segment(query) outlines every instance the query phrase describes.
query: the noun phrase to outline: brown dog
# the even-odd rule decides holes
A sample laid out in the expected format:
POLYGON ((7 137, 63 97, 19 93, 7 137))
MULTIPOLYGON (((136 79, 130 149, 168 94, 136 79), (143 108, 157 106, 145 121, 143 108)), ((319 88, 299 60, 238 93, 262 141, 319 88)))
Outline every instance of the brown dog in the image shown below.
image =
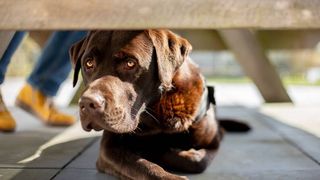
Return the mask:
POLYGON ((191 46, 186 40, 167 30, 146 30, 142 31, 92 31, 84 39, 72 46, 70 53, 75 68, 74 85, 77 81, 77 75, 81 68, 84 83, 86 88, 79 101, 81 122, 84 130, 104 130, 99 157, 97 161, 97 170, 126 179, 188 179, 165 171, 162 167, 183 172, 196 173, 204 171, 216 154, 222 134, 215 117, 213 104, 208 100, 208 91, 205 85, 205 81, 198 68, 189 57, 191 46))

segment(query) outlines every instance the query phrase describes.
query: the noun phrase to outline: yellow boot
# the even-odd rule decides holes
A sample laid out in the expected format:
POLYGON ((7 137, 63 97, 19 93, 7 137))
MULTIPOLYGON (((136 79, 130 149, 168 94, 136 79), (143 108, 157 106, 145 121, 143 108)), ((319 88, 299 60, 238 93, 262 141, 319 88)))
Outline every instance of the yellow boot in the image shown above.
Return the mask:
POLYGON ((67 126, 71 125, 75 122, 75 118, 74 117, 60 112, 56 110, 50 101, 49 98, 39 91, 35 89, 30 85, 26 84, 22 89, 18 95, 16 99, 16 106, 17 106, 32 114, 36 116, 45 122, 46 124, 54 126, 67 126))
POLYGON ((10 132, 14 131, 16 127, 16 123, 10 112, 8 110, 2 98, 1 93, 0 94, 0 131, 6 132, 10 132))

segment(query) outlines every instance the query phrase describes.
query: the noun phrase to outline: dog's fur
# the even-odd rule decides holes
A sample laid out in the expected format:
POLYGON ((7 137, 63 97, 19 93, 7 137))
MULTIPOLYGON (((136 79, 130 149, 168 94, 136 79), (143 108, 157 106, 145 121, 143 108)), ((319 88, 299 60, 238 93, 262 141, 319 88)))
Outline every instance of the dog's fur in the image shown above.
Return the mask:
POLYGON ((168 30, 144 30, 142 31, 91 31, 84 39, 72 46, 70 53, 75 70, 74 83, 76 85, 78 73, 81 69, 83 80, 86 88, 79 101, 81 122, 84 130, 90 131, 91 129, 104 131, 101 143, 100 153, 97 162, 97 170, 126 179, 186 179, 186 177, 176 175, 165 170, 163 168, 190 173, 198 173, 204 171, 216 154, 222 136, 222 132, 216 119, 213 104, 209 104, 207 100, 207 92, 204 79, 198 68, 188 56, 192 48, 188 41, 168 30))

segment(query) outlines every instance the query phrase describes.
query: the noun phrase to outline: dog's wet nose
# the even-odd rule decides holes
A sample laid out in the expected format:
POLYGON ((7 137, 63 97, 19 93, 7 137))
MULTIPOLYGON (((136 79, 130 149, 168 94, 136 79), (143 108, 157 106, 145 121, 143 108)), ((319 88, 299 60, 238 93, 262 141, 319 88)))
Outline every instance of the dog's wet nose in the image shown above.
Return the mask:
POLYGON ((93 129, 91 124, 90 123, 85 126, 83 126, 83 128, 84 130, 89 132, 93 129))
POLYGON ((79 101, 79 105, 82 112, 87 113, 92 113, 90 114, 99 113, 103 113, 105 106, 105 100, 101 95, 97 94, 89 94, 91 95, 86 95, 81 97, 79 101))

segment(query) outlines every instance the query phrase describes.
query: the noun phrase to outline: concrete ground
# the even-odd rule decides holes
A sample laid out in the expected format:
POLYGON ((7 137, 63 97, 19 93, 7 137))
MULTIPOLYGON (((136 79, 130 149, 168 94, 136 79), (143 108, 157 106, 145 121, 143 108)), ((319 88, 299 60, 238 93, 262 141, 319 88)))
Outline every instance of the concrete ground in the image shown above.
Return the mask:
MULTIPOLYGON (((256 99, 257 96, 250 93, 256 91, 248 86, 241 86, 217 85, 218 114, 219 117, 233 117, 248 122, 252 127, 252 131, 244 134, 232 133, 227 133, 216 158, 203 174, 185 174, 191 179, 209 180, 214 179, 228 180, 233 179, 313 179, 318 180, 320 176, 320 131, 319 127, 320 103, 309 103, 317 100, 317 95, 311 97, 313 91, 320 92, 316 87, 309 92, 300 90, 300 93, 306 93, 302 96, 308 97, 304 102, 299 101, 298 105, 284 104, 263 104, 256 99)), ((116 179, 110 176, 96 172, 95 166, 99 145, 100 133, 87 133, 81 130, 79 122, 73 126, 66 128, 47 127, 34 117, 17 108, 11 106, 10 109, 17 121, 18 127, 17 132, 10 134, 0 133, 0 180, 13 179, 21 180, 30 179, 54 179, 63 180, 75 179, 79 180, 94 179, 116 179)), ((13 103, 14 99, 14 92, 18 92, 23 83, 22 79, 14 81, 10 81, 1 88, 8 104, 13 103)), ((77 107, 68 107, 61 110, 78 116, 77 107)), ((63 101, 59 101, 59 96, 57 102, 64 106, 63 101)), ((62 93, 65 97, 68 93, 62 93)))
MULTIPOLYGON (((221 117, 235 117, 249 123, 253 128, 251 132, 242 134, 234 133, 227 133, 224 139, 220 150, 216 158, 204 173, 200 174, 185 174, 191 179, 201 179, 205 180, 216 179, 226 180, 233 179, 306 179, 319 179, 320 175, 320 138, 308 132, 286 125, 268 114, 264 114, 260 109, 235 106, 223 106, 218 108, 218 115, 221 117)), ((69 128, 50 128, 44 125, 37 119, 16 108, 11 108, 19 126, 17 132, 13 134, 0 134, 0 142, 1 146, 0 155, 0 180, 13 179, 22 180, 29 179, 36 180, 51 179, 64 180, 75 179, 79 180, 96 179, 116 179, 112 177, 97 172, 95 168, 95 163, 97 156, 99 147, 100 133, 87 133, 82 131, 79 123, 69 128)), ((72 114, 77 114, 77 107, 61 109, 72 114)), ((299 117, 296 114, 295 119, 299 119, 303 118, 303 112, 299 117)), ((275 108, 274 114, 279 114, 278 108, 275 108)), ((273 111, 269 105, 268 112, 273 111)), ((315 113, 319 118, 320 112, 315 113)))

